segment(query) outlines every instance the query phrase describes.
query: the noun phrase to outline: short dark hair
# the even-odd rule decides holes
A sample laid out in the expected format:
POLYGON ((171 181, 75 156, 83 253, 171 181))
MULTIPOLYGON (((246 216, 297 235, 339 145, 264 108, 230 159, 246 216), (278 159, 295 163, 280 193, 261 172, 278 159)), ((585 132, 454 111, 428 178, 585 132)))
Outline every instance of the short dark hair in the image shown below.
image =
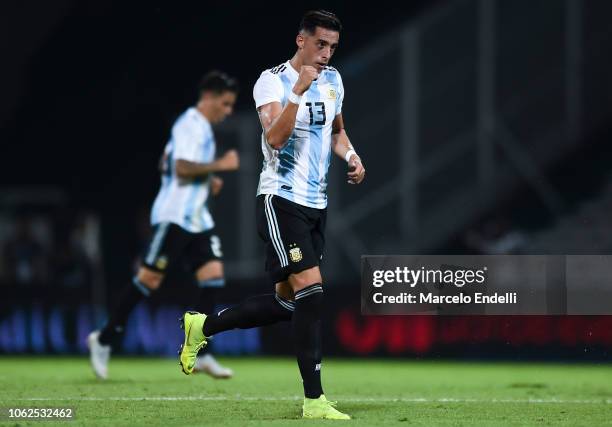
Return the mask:
POLYGON ((311 10, 304 14, 300 23, 299 32, 304 31, 310 34, 314 34, 316 30, 316 27, 321 27, 330 30, 340 32, 342 29, 342 24, 335 14, 331 12, 323 10, 311 10))
POLYGON ((219 95, 226 91, 238 93, 238 83, 236 79, 229 76, 225 73, 214 69, 203 76, 198 86, 198 93, 200 97, 206 92, 212 92, 219 95))

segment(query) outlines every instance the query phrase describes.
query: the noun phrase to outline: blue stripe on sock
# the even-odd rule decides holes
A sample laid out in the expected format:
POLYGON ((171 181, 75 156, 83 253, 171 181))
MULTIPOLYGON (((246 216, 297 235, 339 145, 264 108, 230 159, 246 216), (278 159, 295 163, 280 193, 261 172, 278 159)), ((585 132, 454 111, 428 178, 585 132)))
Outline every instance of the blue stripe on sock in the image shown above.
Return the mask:
POLYGON ((214 279, 210 279, 199 281, 198 282, 198 287, 203 288, 208 287, 212 287, 216 288, 223 287, 225 284, 225 279, 223 278, 216 278, 214 279))

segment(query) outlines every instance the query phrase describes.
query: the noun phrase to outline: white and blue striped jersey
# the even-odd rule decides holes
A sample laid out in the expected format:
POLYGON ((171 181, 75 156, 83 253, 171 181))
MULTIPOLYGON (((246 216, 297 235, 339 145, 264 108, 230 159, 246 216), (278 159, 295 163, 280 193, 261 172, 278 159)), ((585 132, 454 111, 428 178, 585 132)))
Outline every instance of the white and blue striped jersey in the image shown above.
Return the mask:
POLYGON ((151 216, 152 225, 167 222, 173 223, 190 232, 201 232, 206 231, 214 227, 214 222, 207 206, 207 202, 210 191, 210 177, 189 179, 182 179, 177 176, 174 165, 176 160, 180 159, 200 163, 210 163, 214 160, 216 147, 214 136, 210 123, 196 108, 190 107, 176 121, 173 126, 170 138, 164 149, 161 183, 161 187, 153 205, 151 216))
MULTIPOLYGON (((344 95, 344 89, 339 72, 331 67, 326 67, 303 95, 296 117, 295 127, 286 144, 279 150, 274 149, 265 141, 265 130, 262 134, 261 146, 264 158, 257 194, 274 194, 304 206, 321 209, 327 206, 328 171, 332 154, 331 145, 332 123, 336 115, 341 112, 344 95)), ((288 97, 300 74, 288 62, 263 72, 256 83, 253 92, 256 108, 272 102, 280 102, 284 108, 288 101, 288 97)))

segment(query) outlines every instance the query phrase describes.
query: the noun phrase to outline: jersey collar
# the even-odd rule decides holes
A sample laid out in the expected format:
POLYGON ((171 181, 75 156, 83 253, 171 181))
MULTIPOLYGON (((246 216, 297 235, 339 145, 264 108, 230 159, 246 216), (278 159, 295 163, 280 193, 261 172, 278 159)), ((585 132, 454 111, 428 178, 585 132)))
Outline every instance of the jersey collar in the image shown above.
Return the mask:
POLYGON ((195 107, 190 107, 190 109, 192 112, 192 113, 197 119, 199 121, 206 125, 210 126, 210 123, 206 117, 195 107))
POLYGON ((299 76, 299 71, 294 68, 291 64, 290 60, 287 60, 286 63, 288 72, 293 76, 296 78, 300 77, 299 76))

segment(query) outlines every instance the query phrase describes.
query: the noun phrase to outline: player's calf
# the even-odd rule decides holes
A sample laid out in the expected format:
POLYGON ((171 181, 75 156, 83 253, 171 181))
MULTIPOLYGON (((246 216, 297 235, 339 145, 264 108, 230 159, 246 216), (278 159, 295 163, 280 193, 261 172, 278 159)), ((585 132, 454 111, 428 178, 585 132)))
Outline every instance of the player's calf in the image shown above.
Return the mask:
POLYGON ((123 333, 130 313, 137 304, 158 288, 163 278, 163 274, 150 271, 144 268, 141 268, 138 275, 132 279, 132 283, 125 288, 120 298, 118 304, 112 312, 108 322, 101 331, 95 331, 89 334, 87 341, 90 354, 90 362, 93 370, 98 378, 105 379, 108 377, 108 365, 113 344, 118 340, 119 336, 123 333))
POLYGON ((295 292, 295 309, 292 320, 293 333, 297 359, 303 382, 305 397, 311 399, 318 399, 323 393, 321 382, 321 362, 322 358, 321 329, 322 306, 323 300, 323 289, 321 283, 316 283, 295 292))
POLYGON ((294 303, 281 297, 276 294, 265 294, 249 298, 239 304, 220 311, 216 314, 209 316, 203 326, 203 332, 207 337, 224 331, 238 328, 242 329, 246 329, 274 324, 280 321, 287 321, 291 319, 294 308, 294 303))
POLYGON ((125 288, 119 300, 118 304, 113 311, 106 326, 102 330, 99 337, 100 343, 104 345, 112 345, 123 332, 129 315, 136 305, 144 299, 148 297, 158 288, 163 276, 157 277, 154 280, 149 277, 145 276, 145 281, 140 280, 141 274, 132 280, 132 283, 125 288))

